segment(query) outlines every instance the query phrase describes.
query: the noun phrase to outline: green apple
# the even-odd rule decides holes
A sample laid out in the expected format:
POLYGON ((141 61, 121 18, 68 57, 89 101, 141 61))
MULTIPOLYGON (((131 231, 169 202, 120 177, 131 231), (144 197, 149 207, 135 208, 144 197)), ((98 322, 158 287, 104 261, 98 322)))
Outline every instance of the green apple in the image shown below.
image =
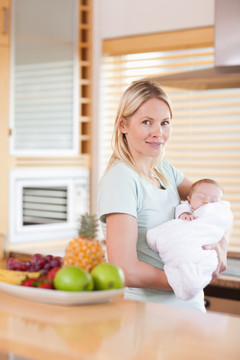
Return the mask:
POLYGON ((91 273, 94 283, 94 288, 97 290, 102 290, 119 289, 124 287, 124 283, 125 279, 124 274, 122 269, 115 265, 110 263, 103 263, 94 267, 91 273))
POLYGON ((82 269, 78 267, 72 266, 68 266, 62 268, 57 272, 55 277, 54 278, 54 288, 58 290, 69 291, 89 291, 93 290, 94 285, 93 282, 91 275, 82 269))

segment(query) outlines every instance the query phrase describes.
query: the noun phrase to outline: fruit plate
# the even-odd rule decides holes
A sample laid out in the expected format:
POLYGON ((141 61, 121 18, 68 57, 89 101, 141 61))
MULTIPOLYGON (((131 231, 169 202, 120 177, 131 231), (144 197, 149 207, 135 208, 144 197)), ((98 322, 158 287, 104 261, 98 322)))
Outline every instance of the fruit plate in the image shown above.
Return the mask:
POLYGON ((82 292, 71 292, 56 290, 44 289, 10 284, 8 283, 0 282, 0 292, 2 292, 28 300, 38 302, 51 304, 66 305, 79 305, 96 304, 108 302, 117 297, 121 296, 124 292, 124 288, 120 289, 111 290, 82 292))

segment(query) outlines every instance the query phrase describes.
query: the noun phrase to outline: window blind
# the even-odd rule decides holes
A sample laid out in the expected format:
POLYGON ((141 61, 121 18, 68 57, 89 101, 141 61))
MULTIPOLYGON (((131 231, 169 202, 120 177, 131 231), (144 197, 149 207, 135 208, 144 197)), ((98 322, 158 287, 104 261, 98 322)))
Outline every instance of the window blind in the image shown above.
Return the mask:
MULTIPOLYGON (((239 180, 240 170, 240 89, 194 90, 184 90, 165 88, 173 104, 173 133, 166 149, 166 157, 170 162, 181 170, 193 181, 206 177, 213 178, 223 186, 224 192, 224 199, 230 201, 234 217, 234 225, 231 236, 230 244, 234 246, 240 246, 240 184, 239 180)), ((214 62, 214 50, 211 46, 206 48, 140 53, 117 56, 103 55, 102 71, 101 114, 100 119, 101 127, 99 150, 99 178, 102 176, 111 152, 111 137, 118 104, 122 93, 131 82, 142 78, 173 73, 183 71, 189 71, 212 67, 214 62)))

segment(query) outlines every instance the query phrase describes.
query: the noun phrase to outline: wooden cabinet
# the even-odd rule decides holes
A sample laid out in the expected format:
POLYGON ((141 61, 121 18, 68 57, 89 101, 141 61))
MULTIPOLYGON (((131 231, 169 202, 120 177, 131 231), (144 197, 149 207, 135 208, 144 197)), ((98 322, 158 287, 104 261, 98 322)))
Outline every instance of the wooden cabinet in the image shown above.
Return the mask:
POLYGON ((209 285, 204 289, 205 297, 205 303, 207 311, 210 311, 226 313, 234 315, 240 315, 240 282, 239 277, 235 276, 225 275, 221 275, 214 283, 209 285))
POLYGON ((10 0, 0 0, 0 46, 8 46, 9 42, 9 6, 10 0))
POLYGON ((238 300, 227 299, 208 296, 206 297, 205 298, 206 306, 206 310, 209 311, 217 312, 234 315, 240 315, 240 301, 238 300))
MULTIPOLYGON (((78 41, 78 47, 79 89, 79 101, 76 102, 79 107, 79 125, 77 128, 79 132, 78 140, 79 144, 79 152, 75 155, 69 156, 61 155, 57 156, 41 155, 24 156, 18 154, 10 155, 9 148, 10 139, 12 141, 10 129, 9 114, 9 97, 10 89, 9 85, 10 61, 10 45, 12 34, 10 24, 12 17, 10 19, 10 0, 0 0, 0 260, 3 255, 3 248, 4 238, 8 246, 7 250, 19 250, 10 248, 19 244, 10 244, 10 240, 8 236, 9 213, 15 209, 8 210, 9 175, 9 170, 13 168, 32 168, 33 170, 37 168, 47 167, 51 168, 58 167, 64 168, 83 167, 91 168, 91 162, 92 102, 92 17, 92 0, 78 0, 78 16, 79 22, 76 28, 78 41)), ((15 13, 17 0, 15 0, 15 9, 15 13)))
POLYGON ((3 245, 8 229, 8 129, 9 107, 8 103, 9 97, 9 0, 0 0, 0 197, 1 201, 0 212, 0 259, 3 254, 3 245))

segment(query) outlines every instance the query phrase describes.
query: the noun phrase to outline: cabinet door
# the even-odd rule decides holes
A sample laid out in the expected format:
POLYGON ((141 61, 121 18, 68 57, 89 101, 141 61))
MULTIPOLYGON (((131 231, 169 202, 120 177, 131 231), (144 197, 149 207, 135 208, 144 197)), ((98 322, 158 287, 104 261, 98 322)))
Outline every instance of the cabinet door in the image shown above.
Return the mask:
POLYGON ((5 46, 8 45, 9 41, 9 0, 0 0, 0 46, 5 45, 5 46))
POLYGON ((0 207, 0 260, 3 254, 4 240, 8 230, 8 104, 9 82, 8 78, 9 64, 9 52, 8 47, 0 46, 0 109, 0 200, 1 198, 0 207))
POLYGON ((12 132, 10 140, 10 154, 16 156, 72 156, 78 154, 79 146, 79 86, 78 75, 79 71, 78 64, 78 0, 41 0, 37 1, 27 0, 12 0, 11 35, 11 105, 10 121, 12 132))
POLYGON ((240 301, 236 300, 226 299, 222 298, 218 298, 214 297, 206 296, 205 299, 207 303, 206 307, 207 311, 211 311, 218 312, 235 315, 240 315, 240 301))

